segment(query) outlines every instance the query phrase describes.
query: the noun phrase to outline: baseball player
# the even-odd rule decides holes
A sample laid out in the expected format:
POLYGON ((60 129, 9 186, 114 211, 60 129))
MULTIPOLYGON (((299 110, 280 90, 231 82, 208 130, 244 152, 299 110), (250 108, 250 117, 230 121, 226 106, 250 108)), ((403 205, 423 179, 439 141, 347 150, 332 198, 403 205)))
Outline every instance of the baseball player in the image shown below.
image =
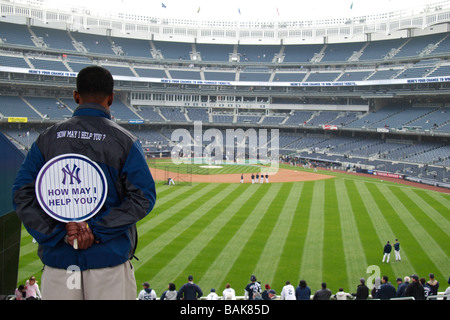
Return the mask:
POLYGON ((395 239, 396 243, 394 245, 395 261, 401 261, 400 248, 400 244, 398 240, 399 239, 395 239))
POLYGON ((392 248, 392 247, 389 241, 387 241, 386 245, 384 247, 383 253, 384 253, 382 261, 383 263, 386 259, 387 261, 385 262, 389 263, 390 255, 392 248))

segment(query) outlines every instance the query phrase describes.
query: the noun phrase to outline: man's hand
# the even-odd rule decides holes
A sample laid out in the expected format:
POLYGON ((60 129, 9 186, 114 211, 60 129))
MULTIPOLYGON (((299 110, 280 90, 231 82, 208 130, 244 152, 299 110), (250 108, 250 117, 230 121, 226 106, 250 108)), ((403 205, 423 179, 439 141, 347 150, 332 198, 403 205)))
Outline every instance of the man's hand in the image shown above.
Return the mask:
POLYGON ((86 249, 92 246, 94 239, 93 233, 86 222, 70 222, 66 224, 67 237, 67 241, 69 245, 74 246, 74 241, 76 244, 76 249, 86 249))

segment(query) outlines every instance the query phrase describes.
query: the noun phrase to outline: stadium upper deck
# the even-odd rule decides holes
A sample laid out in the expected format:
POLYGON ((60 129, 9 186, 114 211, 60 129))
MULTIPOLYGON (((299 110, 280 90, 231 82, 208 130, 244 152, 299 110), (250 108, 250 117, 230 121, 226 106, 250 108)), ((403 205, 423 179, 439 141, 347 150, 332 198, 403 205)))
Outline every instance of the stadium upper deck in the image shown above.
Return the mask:
POLYGON ((93 64, 101 64, 110 70, 117 80, 117 87, 123 94, 120 98, 127 103, 115 105, 116 119, 124 121, 151 119, 155 122, 184 123, 199 120, 215 123, 231 123, 297 127, 331 125, 346 127, 353 130, 387 128, 400 129, 405 126, 444 134, 449 132, 449 122, 445 99, 449 95, 450 65, 448 61, 450 37, 448 32, 391 40, 315 45, 247 45, 205 44, 170 42, 102 36, 34 26, 0 22, 0 82, 3 95, 12 95, 17 97, 3 97, 2 115, 6 117, 23 116, 38 120, 63 118, 66 104, 62 100, 69 95, 74 85, 74 77, 81 68, 93 64), (31 96, 50 96, 53 101, 42 102, 32 101, 31 96), (387 104, 388 110, 374 114, 368 111, 378 110, 387 104), (15 99, 20 103, 8 109, 9 102, 15 99), (59 111, 51 110, 56 106, 59 111), (196 110, 197 106, 205 110, 196 110))
MULTIPOLYGON (((3 4, 0 25, 0 88, 3 95, 2 117, 23 116, 39 120, 56 120, 64 117, 68 107, 63 101, 74 87, 74 78, 80 69, 91 64, 101 64, 113 73, 120 99, 115 107, 115 119, 122 121, 151 119, 155 123, 187 123, 197 120, 211 123, 312 128, 324 125, 330 125, 355 130, 402 129, 406 127, 444 135, 448 133, 446 98, 450 92, 449 33, 442 23, 449 20, 447 6, 437 6, 413 16, 404 16, 402 12, 368 22, 350 21, 348 27, 354 29, 350 36, 359 39, 355 27, 364 25, 366 40, 330 43, 327 35, 320 44, 293 44, 289 41, 274 44, 265 40, 257 44, 200 42, 194 41, 182 42, 117 36, 117 19, 113 18, 107 23, 100 23, 98 18, 76 12, 66 17, 55 11, 38 8, 25 8, 19 4, 3 4), (395 37, 385 36, 385 40, 371 41, 372 35, 380 35, 383 31, 396 33, 395 37), (388 20, 392 22, 385 28, 371 30, 370 26, 380 26, 388 20), (38 101, 35 96, 50 97, 52 101, 38 101), (67 28, 56 27, 59 21, 65 23, 67 28), (7 107, 13 99, 18 99, 12 108, 7 107), (13 18, 23 23, 10 23, 13 18)), ((321 21, 310 26, 318 36, 320 28, 332 28, 334 23, 321 21)), ((147 25, 177 26, 177 21, 152 21, 147 25)), ((292 31, 302 27, 282 26, 279 22, 274 29, 292 31)), ((256 25, 239 24, 239 28, 258 29, 256 25)), ((196 28, 203 31, 203 25, 197 24, 196 28)), ((156 28, 150 34, 157 35, 156 28)))

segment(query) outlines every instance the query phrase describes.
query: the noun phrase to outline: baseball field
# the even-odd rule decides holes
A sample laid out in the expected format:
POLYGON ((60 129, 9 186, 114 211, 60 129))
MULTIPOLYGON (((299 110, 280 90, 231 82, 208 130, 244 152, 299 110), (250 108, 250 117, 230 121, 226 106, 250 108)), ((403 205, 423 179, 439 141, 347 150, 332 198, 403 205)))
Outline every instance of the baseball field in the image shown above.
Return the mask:
MULTIPOLYGON (((279 294, 287 279, 296 287, 303 278, 314 293, 324 280, 334 294, 341 287, 347 292, 355 292, 361 276, 369 280, 386 274, 395 285, 395 278, 415 274, 428 279, 428 273, 433 273, 444 291, 450 274, 450 195, 447 190, 436 191, 379 179, 333 171, 306 169, 281 165, 278 173, 270 176, 270 183, 251 183, 250 176, 256 167, 232 165, 220 168, 209 167, 207 172, 191 173, 191 183, 182 185, 168 185, 164 183, 164 170, 150 168, 157 182, 157 203, 150 215, 138 224, 139 241, 136 255, 139 260, 133 260, 139 292, 142 282, 148 281, 159 297, 166 290, 169 282, 175 282, 177 289, 187 281, 187 276, 191 274, 207 296, 212 287, 220 294, 228 282, 236 291, 236 295, 244 295, 244 289, 253 273, 263 286, 268 283, 279 294), (389 263, 382 263, 383 247, 387 241, 394 243, 397 237, 400 243, 402 260, 396 263, 393 251, 389 263), (239 182, 244 172, 244 183, 239 182)), ((22 283, 33 274, 40 281, 42 264, 37 256, 37 246, 24 229, 22 239, 18 284, 22 283)))

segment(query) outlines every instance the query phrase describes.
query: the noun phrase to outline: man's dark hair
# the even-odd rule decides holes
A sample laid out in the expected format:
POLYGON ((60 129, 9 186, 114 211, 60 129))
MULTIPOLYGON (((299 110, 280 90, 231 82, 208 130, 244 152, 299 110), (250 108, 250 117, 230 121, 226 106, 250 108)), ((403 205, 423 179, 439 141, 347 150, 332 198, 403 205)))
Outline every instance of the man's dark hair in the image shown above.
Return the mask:
POLYGON ((82 96, 90 95, 91 96, 105 97, 113 93, 114 83, 113 78, 111 74, 107 69, 97 66, 89 66, 82 69, 78 74, 76 82, 77 88, 78 93, 82 96))

